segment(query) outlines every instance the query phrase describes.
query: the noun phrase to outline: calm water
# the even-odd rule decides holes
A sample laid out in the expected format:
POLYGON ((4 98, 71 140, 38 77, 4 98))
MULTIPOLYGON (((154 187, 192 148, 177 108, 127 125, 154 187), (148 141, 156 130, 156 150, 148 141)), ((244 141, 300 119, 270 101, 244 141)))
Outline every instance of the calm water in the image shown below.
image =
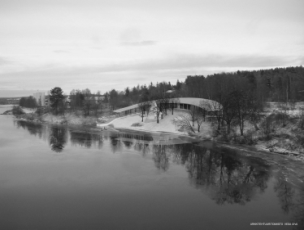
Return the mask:
MULTIPOLYGON (((304 229, 304 207, 303 164, 283 157, 245 151, 236 151, 209 143, 192 143, 187 139, 164 134, 152 136, 148 134, 136 133, 113 133, 101 132, 89 133, 84 130, 68 129, 61 127, 33 124, 22 121, 16 121, 10 116, 0 116, 0 229, 12 230, 57 229, 210 229, 304 229), (251 223, 297 223, 299 226, 250 226, 251 223)), ((1 106, 0 113, 7 109, 1 106)))

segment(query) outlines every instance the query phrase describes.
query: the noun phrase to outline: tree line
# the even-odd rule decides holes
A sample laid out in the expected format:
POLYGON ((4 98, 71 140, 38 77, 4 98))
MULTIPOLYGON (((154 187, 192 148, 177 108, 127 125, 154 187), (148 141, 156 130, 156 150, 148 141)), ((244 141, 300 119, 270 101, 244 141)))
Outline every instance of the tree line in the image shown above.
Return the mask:
MULTIPOLYGON (((258 129, 257 125, 264 103, 268 101, 274 101, 288 103, 304 100, 304 67, 300 67, 277 68, 273 69, 249 71, 239 71, 228 73, 219 73, 206 76, 201 75, 187 76, 184 82, 178 80, 175 85, 168 82, 162 82, 154 84, 152 82, 148 85, 138 85, 132 88, 128 87, 122 91, 118 91, 114 89, 105 93, 102 98, 99 91, 94 95, 89 89, 81 90, 74 89, 70 92, 68 108, 73 111, 81 111, 85 116, 92 115, 99 115, 106 106, 112 110, 138 103, 143 119, 144 113, 149 113, 151 106, 148 102, 154 100, 156 103, 156 112, 158 122, 160 112, 167 112, 170 108, 173 114, 174 105, 173 98, 186 97, 206 98, 218 102, 221 106, 217 108, 218 104, 214 104, 215 109, 222 111, 213 115, 217 123, 217 129, 220 130, 224 127, 229 135, 231 129, 231 125, 237 124, 242 135, 244 131, 244 122, 249 121, 258 129)), ((55 114, 63 113, 66 108, 65 99, 62 89, 56 87, 51 92, 50 97, 51 106, 55 114)), ((205 111, 200 111, 204 118, 205 121, 205 111)), ((199 122, 203 121, 201 116, 199 122)))
POLYGON ((35 98, 31 96, 27 97, 22 97, 19 102, 19 106, 29 108, 35 108, 37 107, 37 103, 35 98))
MULTIPOLYGON (((220 113, 215 114, 218 130, 221 130, 223 126, 229 135, 232 125, 238 125, 242 136, 244 132, 244 125, 245 121, 249 121, 258 129, 257 123, 259 122, 261 112, 265 103, 271 101, 277 102, 292 103, 299 101, 304 101, 304 69, 301 65, 300 67, 277 68, 265 70, 245 71, 239 71, 228 73, 219 73, 206 76, 201 75, 191 76, 187 76, 184 82, 177 81, 175 85, 168 82, 164 82, 148 85, 136 86, 131 89, 128 87, 123 91, 119 92, 114 89, 107 93, 109 96, 109 102, 112 108, 115 109, 142 102, 152 100, 159 102, 159 111, 166 110, 166 107, 160 107, 169 104, 160 100, 170 100, 170 98, 187 97, 206 98, 217 102, 221 104, 220 113)), ((190 111, 190 119, 194 119, 192 115, 198 113, 194 111, 190 111)), ((219 106, 215 103, 214 106, 219 106)))
POLYGON ((219 73, 206 76, 201 75, 187 76, 184 82, 177 81, 175 85, 168 82, 163 82, 147 85, 138 85, 132 88, 128 87, 123 91, 118 91, 114 89, 106 93, 110 98, 109 102, 114 109, 125 107, 129 105, 137 103, 144 98, 147 99, 153 99, 163 97, 168 90, 174 90, 174 95, 177 97, 193 97, 210 99, 215 100, 219 100, 219 94, 239 88, 244 90, 248 88, 253 91, 258 95, 260 101, 264 102, 268 101, 283 102, 287 102, 304 101, 304 69, 302 66, 299 67, 278 68, 265 70, 245 71, 239 71, 228 73, 219 73))
POLYGON ((52 111, 55 115, 62 114, 67 110, 76 113, 80 113, 85 116, 93 115, 97 116, 101 114, 106 106, 105 105, 107 98, 106 98, 98 92, 94 94, 88 89, 81 90, 75 89, 72 90, 69 95, 64 95, 63 90, 59 87, 54 87, 50 92, 49 96, 50 106, 52 111))

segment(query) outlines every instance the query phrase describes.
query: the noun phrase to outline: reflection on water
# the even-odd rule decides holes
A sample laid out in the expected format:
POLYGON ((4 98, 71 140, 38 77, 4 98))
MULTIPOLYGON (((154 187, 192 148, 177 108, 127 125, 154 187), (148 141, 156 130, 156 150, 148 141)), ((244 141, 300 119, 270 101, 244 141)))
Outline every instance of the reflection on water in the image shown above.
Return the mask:
POLYGON ((284 212, 287 213, 292 209, 294 196, 295 194, 295 190, 292 185, 288 182, 288 180, 285 175, 281 172, 280 171, 277 175, 277 179, 275 184, 274 189, 277 194, 278 197, 281 204, 281 207, 284 212))
POLYGON ((38 135, 41 139, 42 135, 44 126, 41 124, 29 122, 21 120, 17 120, 19 121, 14 121, 14 122, 17 126, 18 128, 22 128, 28 130, 31 135, 36 135, 34 136, 38 135))
POLYGON ((65 128, 60 127, 56 126, 52 126, 50 130, 49 144, 50 144, 52 150, 56 152, 60 152, 63 150, 67 140, 67 133, 65 128))
POLYGON ((207 189, 212 192, 210 196, 216 203, 221 205, 226 204, 232 204, 236 203, 241 204, 245 204, 250 201, 259 193, 263 193, 267 187, 267 182, 270 177, 270 167, 262 162, 256 162, 253 160, 247 159, 243 159, 235 155, 234 151, 214 147, 213 149, 205 148, 199 146, 195 146, 187 145, 189 146, 181 147, 181 152, 174 152, 181 155, 176 157, 177 159, 181 159, 182 164, 186 166, 191 182, 196 188, 207 189))
POLYGON ((275 184, 274 189, 277 195, 282 210, 285 214, 292 213, 292 221, 298 223, 298 229, 304 229, 304 187, 303 183, 300 187, 301 188, 297 188, 290 182, 289 181, 288 176, 283 172, 280 171, 277 175, 275 184))
POLYGON ((169 147, 171 147, 172 146, 160 145, 154 145, 153 148, 153 159, 155 163, 156 168, 160 170, 167 171, 169 167, 169 155, 171 152, 167 151, 173 149, 169 147))
POLYGON ((298 228, 295 229, 304 229, 304 186, 302 183, 302 185, 300 188, 296 197, 294 197, 292 209, 293 214, 292 217, 291 221, 298 223, 298 228))
POLYGON ((93 143, 94 144, 97 145, 98 149, 102 148, 103 142, 103 138, 101 135, 87 132, 72 130, 70 130, 70 140, 73 145, 86 147, 87 148, 91 148, 93 143))
POLYGON ((109 145, 112 153, 123 153, 127 151, 134 151, 143 156, 151 155, 151 157, 157 170, 162 173, 168 172, 171 164, 183 166, 187 172, 190 183, 195 188, 200 190, 218 205, 227 205, 238 204, 243 206, 261 198, 270 185, 277 197, 277 201, 282 212, 289 216, 291 221, 298 223, 298 226, 294 226, 294 229, 303 229, 304 225, 304 188, 303 184, 295 184, 289 181, 289 174, 279 168, 274 172, 273 166, 257 157, 245 157, 235 151, 217 146, 211 143, 200 144, 190 143, 188 138, 182 137, 174 136, 166 134, 160 135, 142 133, 126 132, 114 133, 104 132, 94 133, 81 130, 70 130, 65 127, 55 126, 48 126, 30 123, 23 121, 16 121, 15 125, 19 128, 25 129, 32 135, 42 138, 47 134, 51 150, 57 152, 63 152, 68 142, 73 146, 102 149, 105 144, 109 145), (275 183, 270 183, 272 178, 275 183))

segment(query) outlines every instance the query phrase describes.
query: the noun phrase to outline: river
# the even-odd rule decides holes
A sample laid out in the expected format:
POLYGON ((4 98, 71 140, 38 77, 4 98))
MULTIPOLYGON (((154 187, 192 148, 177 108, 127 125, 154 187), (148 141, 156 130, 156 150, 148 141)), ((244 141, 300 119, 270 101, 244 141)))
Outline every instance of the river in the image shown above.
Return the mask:
MULTIPOLYGON (((59 229, 133 229, 193 229, 304 229, 304 208, 303 163, 283 156, 233 149, 209 142, 194 142, 187 138, 164 134, 160 135, 134 132, 89 132, 88 130, 38 124, 15 120, 11 115, 0 115, 0 229, 12 230, 59 229), (282 225, 277 227, 268 225, 282 225)), ((0 105, 0 114, 9 107, 0 105)))

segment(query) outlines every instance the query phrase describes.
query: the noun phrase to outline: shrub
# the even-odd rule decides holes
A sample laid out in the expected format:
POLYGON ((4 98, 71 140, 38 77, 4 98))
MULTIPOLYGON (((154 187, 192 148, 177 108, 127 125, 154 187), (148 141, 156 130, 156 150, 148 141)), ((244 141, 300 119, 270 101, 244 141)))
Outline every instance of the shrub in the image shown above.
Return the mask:
POLYGON ((20 115, 25 114, 24 111, 19 107, 21 106, 14 106, 13 105, 12 114, 16 116, 20 115))
POLYGON ((296 143, 302 147, 303 149, 304 145, 304 135, 299 134, 297 135, 296 136, 296 143))
POLYGON ((249 131, 244 135, 244 139, 246 140, 244 140, 246 144, 251 145, 256 144, 257 142, 256 138, 254 138, 254 131, 249 131))
POLYGON ((36 118, 35 114, 31 113, 27 114, 23 117, 27 120, 30 121, 34 121, 36 118))
POLYGON ((41 115, 48 113, 51 111, 49 107, 39 107, 37 108, 35 113, 40 116, 41 115))
POLYGON ((274 119, 272 115, 271 115, 267 117, 262 121, 262 122, 260 126, 261 130, 267 140, 271 139, 271 138, 270 134, 274 132, 275 131, 274 129, 274 125, 273 123, 274 119))
POLYGON ((289 120, 289 116, 285 113, 279 112, 274 114, 273 113, 273 118, 277 123, 283 125, 281 126, 285 127, 288 120, 289 120))

